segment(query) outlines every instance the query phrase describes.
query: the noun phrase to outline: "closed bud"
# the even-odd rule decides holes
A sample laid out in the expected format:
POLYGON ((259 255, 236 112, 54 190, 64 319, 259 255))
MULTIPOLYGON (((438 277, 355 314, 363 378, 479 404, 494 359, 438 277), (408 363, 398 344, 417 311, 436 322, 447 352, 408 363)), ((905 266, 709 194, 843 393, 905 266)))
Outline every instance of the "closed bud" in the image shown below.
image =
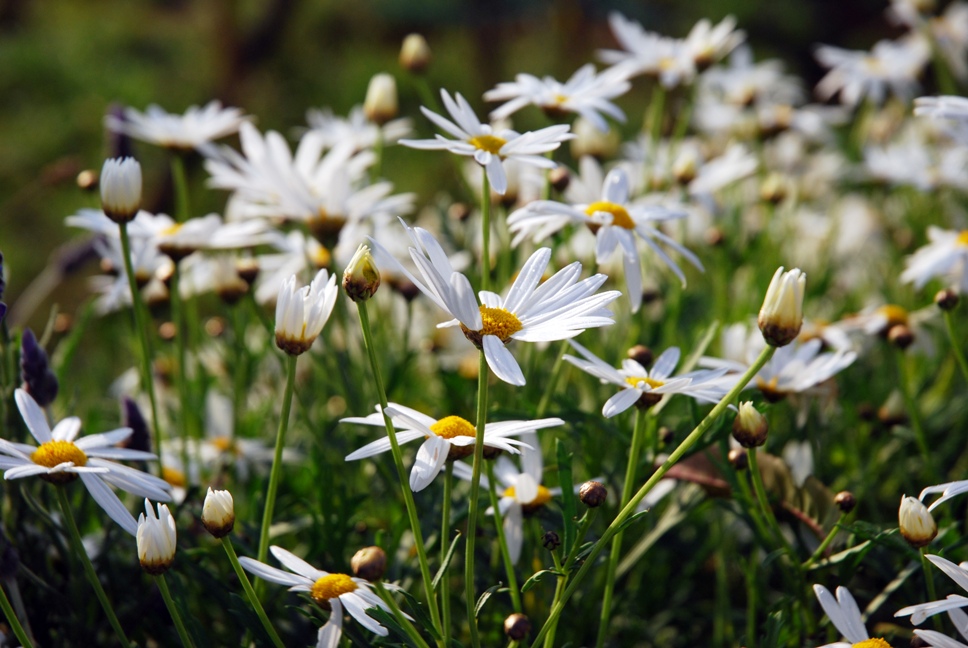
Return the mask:
POLYGON ((913 548, 919 548, 927 545, 934 539, 938 531, 937 525, 927 507, 917 498, 902 495, 899 511, 899 528, 902 536, 913 548))
POLYGON ((167 571, 173 563, 177 542, 175 521, 167 506, 159 503, 157 517, 149 500, 145 499, 145 512, 139 516, 136 538, 139 560, 142 567, 148 574, 159 575, 167 571))
POLYGON ((360 245, 343 274, 343 287, 349 297, 355 302, 367 301, 375 294, 379 287, 381 282, 380 274, 369 248, 365 245, 360 245))
POLYGON ((559 535, 553 531, 547 531, 542 536, 542 544, 548 551, 553 551, 561 545, 561 541, 559 535))
POLYGON ((950 311, 957 307, 960 298, 958 292, 949 288, 938 292, 935 297, 935 303, 942 311, 950 311))
POLYGON ((782 266, 775 273, 768 289, 758 317, 758 325, 767 343, 775 347, 782 347, 793 341, 799 333, 803 319, 802 308, 805 285, 805 274, 797 268, 786 272, 782 266))
POLYGON ((132 157, 120 159, 114 158, 105 161, 100 176, 100 183, 102 206, 104 213, 113 221, 117 223, 125 223, 131 221, 139 211, 141 203, 142 183, 142 174, 140 164, 132 157))
POLYGON ((400 51, 399 60, 401 66, 405 69, 413 73, 422 73, 430 64, 432 57, 431 51, 426 40, 421 34, 415 33, 411 33, 405 37, 400 51))
POLYGON ((760 196, 763 201, 774 204, 778 204, 784 200, 788 193, 788 189, 787 182, 783 176, 775 172, 769 174, 760 187, 760 196))
POLYGON ((95 170, 87 169, 79 173, 76 178, 76 183, 79 189, 83 191, 95 191, 98 187, 98 175, 95 170))
POLYGON ((728 454, 728 460, 735 470, 740 471, 746 470, 748 467, 748 454, 746 450, 742 448, 732 448, 728 454))
POLYGON ((31 329, 27 328, 23 333, 21 343, 21 374, 25 389, 41 407, 45 407, 55 400, 59 387, 57 377, 50 368, 48 354, 38 343, 31 329))
POLYGON ((230 492, 226 490, 213 491, 209 486, 204 502, 201 519, 203 525, 210 534, 216 538, 223 538, 232 532, 235 522, 234 501, 230 492))
POLYGON ((386 571, 387 556, 383 549, 377 546, 369 546, 358 550, 351 559, 351 567, 355 576, 373 582, 381 579, 386 571))
POLYGON ((627 357, 636 362, 646 369, 650 368, 654 360, 654 352, 648 347, 640 344, 632 347, 627 351, 627 357))
POLYGON ((745 448, 758 447, 765 443, 768 431, 768 423, 766 417, 756 409, 750 401, 739 404, 739 411, 733 422, 732 431, 734 439, 745 448))
POLYGON ((382 125, 396 117, 398 113, 398 101, 396 83, 394 77, 386 73, 380 73, 373 76, 369 83, 363 106, 364 115, 371 121, 377 124, 382 125))
POLYGON ((891 327, 888 331, 887 336, 889 342, 899 349, 904 350, 911 346, 915 339, 913 331, 906 325, 900 324, 891 327))
POLYGON ((504 630, 506 635, 513 641, 520 641, 526 638, 530 634, 531 628, 531 624, 529 620, 524 614, 518 613, 514 613, 506 618, 504 624, 504 630))
POLYGON ((589 508, 595 508, 602 505, 605 501, 607 497, 607 490, 604 485, 597 481, 586 481, 581 486, 579 490, 579 500, 589 508))
POLYGON ((857 503, 855 495, 849 491, 841 491, 835 496, 834 501, 835 504, 843 514, 850 513, 856 506, 857 503))
POLYGON ((565 166, 558 166, 548 172, 548 178, 551 185, 557 193, 563 193, 568 187, 570 183, 570 172, 565 166))

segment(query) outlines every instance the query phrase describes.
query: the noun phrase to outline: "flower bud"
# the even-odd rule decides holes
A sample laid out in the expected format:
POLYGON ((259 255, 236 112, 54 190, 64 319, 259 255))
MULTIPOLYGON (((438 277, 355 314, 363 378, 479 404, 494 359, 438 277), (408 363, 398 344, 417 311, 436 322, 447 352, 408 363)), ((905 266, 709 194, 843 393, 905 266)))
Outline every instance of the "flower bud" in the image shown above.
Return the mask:
POLYGON ((381 579, 386 571, 387 556, 383 549, 377 546, 369 546, 358 550, 351 559, 351 567, 355 576, 373 582, 381 579))
POLYGON ((513 641, 519 641, 525 639, 530 634, 531 628, 531 624, 529 620, 524 614, 518 613, 514 613, 506 618, 504 624, 504 630, 506 635, 513 641))
POLYGON ((650 368, 654 360, 654 353, 649 347, 639 344, 630 348, 627 352, 627 357, 633 360, 646 369, 650 368))
POLYGON ((122 419, 124 426, 132 429, 132 433, 121 445, 125 448, 147 452, 151 452, 151 443, 148 425, 145 419, 135 401, 125 396, 122 401, 122 405, 123 415, 122 419))
POLYGON ((275 333, 276 345, 290 355, 299 355, 309 350, 332 312, 338 291, 335 284, 335 276, 330 276, 324 268, 319 271, 309 286, 297 289, 295 274, 285 281, 277 297, 276 310, 275 333))
POLYGON ((237 258, 235 262, 236 266, 236 271, 239 277, 251 288, 259 275, 260 269, 259 261, 254 257, 247 256, 237 258))
POLYGON ((935 297, 935 303, 942 311, 950 311, 957 307, 960 299, 958 292, 949 288, 938 292, 935 297))
POLYGON ((234 501, 230 492, 226 490, 213 491, 209 486, 203 505, 201 520, 203 525, 210 534, 216 538, 223 538, 232 532, 235 522, 234 501))
POLYGON ((78 173, 76 177, 76 183, 79 189, 83 191, 93 191, 97 189, 99 180, 97 172, 91 169, 85 169, 78 173))
POLYGON ((177 543, 175 521, 167 506, 159 503, 157 518, 149 500, 145 498, 145 512, 139 516, 136 538, 139 560, 142 567, 148 574, 159 575, 167 571, 173 562, 177 543))
POLYGON ((803 321, 802 308, 805 284, 805 274, 796 268, 785 273, 782 266, 775 273, 768 289, 758 317, 758 324, 764 338, 770 346, 779 347, 787 345, 798 336, 803 321))
POLYGON ((367 119, 377 124, 382 125, 396 117, 398 113, 398 103, 396 83, 394 77, 386 73, 380 73, 373 76, 370 80, 363 106, 363 110, 367 119))
POLYGON ((141 203, 142 183, 142 176, 140 164, 133 158, 125 158, 121 159, 113 158, 105 161, 100 176, 100 183, 102 206, 104 213, 113 221, 117 223, 125 223, 131 221, 139 211, 141 203))
POLYGON ((786 197, 788 193, 787 181, 778 173, 774 172, 769 174, 760 187, 760 196, 763 201, 768 202, 775 205, 781 203, 786 197))
POLYGON ((561 541, 559 535, 553 531, 547 531, 542 536, 542 544, 548 551, 553 551, 561 545, 561 541))
POLYGON ((850 513, 855 508, 857 503, 856 498, 852 492, 848 491, 841 491, 835 496, 834 501, 835 505, 839 508, 842 513, 850 513))
POLYGON ((740 471, 746 470, 748 467, 748 454, 746 450, 742 448, 732 448, 728 454, 728 460, 735 470, 740 471))
POLYGON ((931 514, 923 503, 914 497, 902 496, 899 511, 899 527, 901 535, 912 547, 917 548, 927 545, 934 539, 938 531, 937 525, 931 514))
POLYGON ((417 74, 421 73, 428 67, 432 57, 430 48, 426 40, 421 34, 415 33, 411 33, 404 38, 399 57, 400 64, 404 69, 417 74))
POLYGON ((887 336, 889 342, 899 349, 904 350, 911 346, 915 339, 913 331, 907 326, 900 324, 891 327, 888 331, 887 336))
POLYGON ((733 438, 745 448, 757 447, 763 445, 767 439, 768 425, 766 417, 756 409, 750 401, 739 404, 739 411, 734 420, 732 428, 733 438))
POLYGON ((571 175, 568 169, 563 166, 558 166, 548 172, 548 178, 549 182, 556 192, 563 193, 568 187, 570 183, 571 175))
POLYGON ((381 283, 381 277, 370 250, 367 245, 360 245, 343 273, 343 287, 349 297, 355 302, 367 301, 375 294, 381 283))
POLYGON ((579 490, 579 500, 589 508, 595 508, 602 505, 605 501, 607 497, 607 490, 604 485, 597 481, 586 481, 581 486, 579 490))
POLYGON ((47 407, 56 397, 59 387, 57 378, 49 366, 48 354, 38 343, 31 329, 26 328, 23 333, 21 343, 21 373, 25 389, 41 407, 47 407))

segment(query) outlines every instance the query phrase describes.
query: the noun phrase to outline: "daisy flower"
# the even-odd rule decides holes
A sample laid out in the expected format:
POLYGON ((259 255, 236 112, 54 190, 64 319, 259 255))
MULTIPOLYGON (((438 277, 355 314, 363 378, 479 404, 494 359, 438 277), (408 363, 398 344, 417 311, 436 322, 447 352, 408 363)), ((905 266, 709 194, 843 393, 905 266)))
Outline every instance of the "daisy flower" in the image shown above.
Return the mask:
POLYGON ((467 101, 457 92, 452 99, 445 89, 441 89, 442 100, 453 121, 447 119, 421 106, 422 113, 454 139, 450 139, 438 134, 434 140, 400 140, 400 144, 414 148, 433 150, 446 150, 459 155, 472 156, 478 164, 485 168, 488 179, 494 191, 503 195, 508 187, 503 161, 510 159, 516 159, 522 162, 547 169, 554 168, 557 164, 543 155, 560 147, 561 143, 572 138, 567 125, 557 125, 521 134, 509 129, 496 130, 487 124, 482 124, 467 101))
POLYGON ((567 112, 576 113, 595 125, 600 132, 607 132, 609 128, 603 113, 622 123, 626 121, 625 114, 610 100, 625 94, 632 86, 623 76, 608 72, 597 74, 592 64, 586 64, 577 70, 566 82, 562 83, 549 76, 540 79, 530 74, 517 74, 514 82, 503 82, 483 95, 484 101, 504 101, 508 102, 489 113, 492 120, 505 119, 525 106, 532 104, 544 110, 549 116, 558 117, 567 112))
POLYGON ((389 607, 370 589, 370 585, 366 580, 339 573, 331 573, 317 569, 288 551, 278 546, 271 546, 270 551, 277 560, 290 571, 283 571, 247 557, 240 558, 239 562, 245 570, 267 581, 287 586, 294 592, 305 592, 320 606, 329 606, 331 613, 328 622, 318 630, 316 648, 337 648, 342 633, 343 609, 368 630, 380 636, 388 636, 388 630, 366 613, 367 609, 376 607, 389 612, 389 607))
POLYGON ((240 108, 223 108, 220 102, 214 100, 202 107, 192 106, 182 115, 172 114, 153 104, 148 106, 144 113, 132 108, 125 108, 122 119, 112 114, 105 117, 105 127, 114 132, 124 134, 136 139, 168 148, 184 150, 196 149, 215 140, 237 132, 242 124, 248 122, 251 118, 244 115, 240 108))
POLYGON ((642 296, 642 277, 637 240, 643 240, 686 286, 685 274, 658 244, 664 244, 683 256, 700 271, 704 269, 698 257, 656 227, 654 223, 686 217, 686 212, 631 201, 628 175, 623 168, 613 168, 603 180, 601 168, 594 159, 586 157, 581 160, 581 179, 568 194, 576 203, 568 204, 552 201, 536 201, 511 214, 507 220, 510 230, 515 234, 514 245, 529 236, 536 241, 542 240, 569 224, 585 224, 596 234, 596 261, 600 264, 607 262, 617 249, 622 250, 628 295, 634 312, 640 307, 642 296))
MULTIPOLYGON (((968 645, 933 630, 915 630, 914 634, 926 642, 926 645, 936 648, 968 648, 968 645)), ((968 634, 966 634, 964 629, 968 626, 968 616, 966 616, 961 625, 956 626, 963 637, 968 640, 968 634)))
POLYGON ((816 90, 821 99, 827 100, 839 92, 840 102, 848 106, 856 106, 862 99, 867 98, 876 105, 883 103, 889 90, 894 95, 904 100, 909 100, 918 87, 917 78, 930 56, 930 48, 924 40, 919 38, 910 38, 905 40, 891 41, 883 40, 876 43, 871 51, 854 51, 826 45, 819 46, 815 53, 816 59, 830 70, 817 85, 816 90))
POLYGON ((321 139, 321 144, 325 150, 348 145, 355 151, 372 148, 380 141, 385 145, 397 143, 400 139, 412 134, 412 122, 409 118, 395 119, 380 126, 368 120, 364 114, 362 106, 358 105, 353 107, 346 118, 335 115, 331 109, 311 109, 307 111, 306 119, 312 133, 321 139))
POLYGON ((0 439, 0 469, 4 470, 4 479, 9 480, 37 475, 50 483, 65 484, 79 477, 95 500, 116 523, 133 536, 137 534, 138 524, 107 483, 139 496, 163 502, 170 501, 170 486, 161 479, 110 460, 156 460, 155 454, 116 447, 133 433, 130 427, 78 438, 82 423, 78 417, 71 417, 61 420, 51 429, 43 411, 30 395, 18 388, 15 392, 15 400, 22 417, 31 434, 40 445, 34 446, 0 439))
POLYGON ((295 356, 308 351, 332 313, 339 290, 336 284, 336 275, 329 275, 327 269, 322 269, 316 275, 310 285, 296 289, 296 276, 292 275, 283 285, 276 302, 275 326, 275 338, 277 346, 288 354, 295 356))
POLYGON ((173 562, 177 547, 177 534, 175 521, 167 506, 160 503, 157 508, 157 515, 149 500, 145 499, 145 512, 139 515, 136 538, 139 560, 142 567, 147 573, 154 575, 164 574, 170 568, 173 562))
POLYGON ((819 648, 890 648, 889 644, 883 639, 870 637, 866 629, 859 609, 854 599, 848 590, 843 587, 838 587, 836 591, 836 599, 823 585, 815 584, 813 588, 818 600, 831 622, 836 628, 848 641, 827 644, 819 648))
POLYGON ((512 340, 539 342, 571 338, 589 328, 613 324, 612 313, 604 307, 621 295, 616 290, 595 294, 608 277, 600 274, 578 281, 582 265, 576 261, 541 282, 551 256, 551 249, 543 248, 532 254, 519 273, 505 296, 488 291, 479 291, 480 305, 474 297, 470 282, 463 274, 455 271, 439 243, 424 229, 406 227, 411 240, 410 254, 424 281, 418 280, 376 242, 372 240, 379 262, 391 266, 412 281, 417 288, 456 319, 437 326, 460 326, 466 338, 484 352, 488 365, 498 378, 513 385, 525 385, 525 379, 520 367, 506 346, 512 340))
MULTIPOLYGON (((418 450, 410 478, 411 489, 416 493, 429 485, 443 467, 446 461, 462 458, 472 454, 476 438, 476 427, 461 417, 452 415, 436 420, 418 411, 391 402, 385 410, 394 425, 402 431, 396 434, 399 445, 422 437, 426 439, 418 450)), ((565 422, 557 417, 529 421, 506 421, 485 424, 484 437, 485 451, 506 451, 512 454, 520 453, 520 448, 531 447, 524 442, 510 437, 554 426, 561 425, 565 422)), ((391 450, 391 445, 388 437, 370 443, 345 457, 347 462, 373 456, 391 450)), ((381 427, 385 425, 383 415, 377 407, 377 412, 366 417, 343 418, 341 422, 362 424, 381 427)))
POLYGON ((927 282, 936 277, 948 277, 961 292, 968 292, 968 230, 956 231, 945 230, 929 225, 927 232, 929 243, 917 250, 905 260, 905 269, 900 276, 902 282, 914 284, 917 289, 922 289, 927 282))
MULTIPOLYGON (((938 613, 955 611, 968 606, 968 597, 961 595, 952 594, 945 599, 905 607, 895 612, 895 617, 910 616, 912 624, 919 625, 928 618, 938 613)), ((927 559, 968 593, 968 570, 965 563, 958 565, 940 556, 934 555, 927 555, 927 559)))
POLYGON ((667 89, 691 83, 696 73, 694 51, 685 41, 663 36, 659 34, 647 31, 637 22, 627 19, 619 13, 611 13, 609 17, 609 24, 616 39, 623 50, 600 50, 599 57, 602 61, 612 65, 616 74, 629 77, 645 74, 659 79, 660 83, 667 89))
POLYGON ((686 49, 690 52, 697 68, 704 69, 724 58, 745 40, 746 36, 744 31, 735 29, 737 20, 732 16, 727 16, 718 24, 713 26, 710 20, 703 18, 691 29, 685 40, 686 49))
POLYGON ((621 369, 616 369, 596 356, 580 344, 570 341, 571 345, 583 358, 564 355, 565 360, 604 382, 619 386, 622 390, 607 400, 602 410, 603 416, 610 418, 637 404, 646 407, 657 404, 663 395, 682 394, 690 396, 702 402, 718 403, 728 390, 718 379, 727 374, 727 369, 699 370, 673 377, 673 373, 680 358, 680 349, 671 347, 658 356, 650 371, 634 360, 629 358, 623 360, 621 369))

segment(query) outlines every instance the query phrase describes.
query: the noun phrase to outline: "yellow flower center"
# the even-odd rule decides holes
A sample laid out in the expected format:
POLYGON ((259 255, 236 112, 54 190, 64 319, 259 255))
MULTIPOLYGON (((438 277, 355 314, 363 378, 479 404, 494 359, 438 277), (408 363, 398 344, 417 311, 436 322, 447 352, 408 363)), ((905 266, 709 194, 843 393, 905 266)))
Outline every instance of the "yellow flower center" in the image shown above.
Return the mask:
POLYGON ((563 104, 568 101, 569 97, 560 93, 556 93, 553 98, 555 103, 559 105, 563 104))
POLYGON ((585 213, 590 216, 594 215, 597 212, 606 212, 612 215, 612 225, 619 226, 631 230, 635 228, 635 224, 624 207, 615 203, 605 201, 593 202, 586 208, 585 213))
POLYGON ((501 148, 508 142, 504 139, 493 135, 481 135, 471 138, 469 141, 475 148, 487 151, 495 155, 499 155, 501 148))
POLYGON ((184 225, 180 223, 176 223, 162 230, 160 233, 161 236, 169 236, 178 233, 183 226, 184 225))
POLYGON ((658 380, 647 377, 630 376, 626 378, 626 382, 633 387, 637 387, 640 382, 645 382, 651 389, 655 389, 664 385, 663 381, 658 380))
POLYGON ((184 472, 166 465, 162 470, 162 478, 173 487, 185 487, 187 484, 186 476, 184 472))
MULTIPOLYGON (((35 464, 52 468, 69 461, 76 466, 85 466, 87 461, 87 455, 72 442, 60 440, 53 440, 40 445, 31 455, 31 459, 35 464)), ((41 478, 48 482, 60 484, 67 483, 77 478, 77 473, 69 472, 62 472, 48 475, 41 475, 41 478)))
POLYGON ((852 644, 852 648, 891 648, 889 643, 883 639, 879 638, 872 638, 856 643, 852 644))
POLYGON ((450 439, 459 436, 476 437, 476 429, 470 422, 460 417, 451 415, 442 419, 430 426, 430 430, 438 436, 446 439, 450 439))
POLYGON ((210 442, 216 449, 223 453, 238 454, 238 449, 234 440, 226 436, 221 436, 210 439, 210 442))
MULTIPOLYGON (((547 504, 551 499, 551 494, 548 488, 542 485, 538 485, 538 493, 535 498, 528 502, 522 502, 523 506, 534 507, 541 506, 547 504)), ((504 490, 503 497, 515 497, 515 489, 513 485, 504 490)))
POLYGON ((898 325, 908 325, 908 312, 902 307, 892 304, 888 304, 878 308, 876 313, 886 318, 886 323, 885 330, 888 330, 892 327, 898 325))
POLYGON ((968 247, 968 230, 962 230, 956 238, 956 242, 958 245, 968 247))
POLYGON ((310 591, 310 595, 317 603, 321 604, 337 598, 341 595, 355 591, 358 587, 351 577, 345 574, 331 574, 320 578, 314 583, 310 591))
POLYGON ((483 326, 480 332, 481 335, 493 335, 505 342, 515 333, 519 332, 523 327, 519 319, 512 313, 502 308, 495 308, 480 306, 480 313, 482 318, 483 326))

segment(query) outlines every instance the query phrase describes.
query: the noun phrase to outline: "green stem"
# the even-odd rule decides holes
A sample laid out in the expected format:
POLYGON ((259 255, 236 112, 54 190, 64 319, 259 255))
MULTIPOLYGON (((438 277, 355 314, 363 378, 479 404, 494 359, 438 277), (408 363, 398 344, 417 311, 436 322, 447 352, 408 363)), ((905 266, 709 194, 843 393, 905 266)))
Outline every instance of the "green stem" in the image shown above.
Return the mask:
MULTIPOLYGON (((928 600, 934 601, 938 600, 932 571, 930 561, 927 560, 927 547, 922 547, 919 552, 921 563, 925 578, 926 587, 928 595, 928 600)), ((943 631, 940 615, 936 615, 932 618, 937 631, 943 631)))
POLYGON ((175 218, 177 222, 183 223, 189 218, 190 210, 187 179, 184 165, 184 161, 181 154, 176 153, 171 156, 170 166, 175 197, 175 205, 176 209, 175 218))
POLYGON ((174 602, 171 596, 164 574, 158 574, 155 578, 167 608, 174 622, 182 644, 186 648, 194 648, 194 645, 174 602))
POLYGON ((71 506, 66 493, 61 485, 54 488, 66 524, 73 552, 80 559, 86 575, 94 590, 101 605, 104 610, 113 629, 122 646, 131 646, 105 593, 83 545, 82 539, 73 514, 71 506))
MULTIPOLYGON (((365 346, 378 392, 386 430, 391 444, 391 451, 404 497, 416 549, 432 622, 439 635, 443 636, 443 630, 422 534, 413 495, 402 460, 402 455, 393 424, 386 412, 388 402, 377 359, 371 332, 366 302, 360 300, 357 304, 365 346)), ((438 644, 443 647, 445 645, 441 639, 438 644)))
POLYGON ((566 339, 561 341, 558 354, 554 364, 549 378, 545 386, 545 389, 539 402, 535 417, 540 418, 544 417, 546 411, 550 403, 551 398, 564 366, 563 358, 569 347, 569 341, 566 339))
MULTIPOLYGON (((559 602, 567 586, 568 576, 566 573, 565 575, 558 577, 552 605, 553 606, 559 602)), ((557 627, 557 623, 554 626, 550 628, 545 638, 544 648, 553 648, 557 627)))
MULTIPOLYGON (((616 578, 617 567, 621 556, 621 544, 624 533, 620 532, 613 537, 606 575, 606 579, 596 644, 597 648, 603 648, 606 639, 616 578)), ((629 501, 633 493, 639 458, 642 452, 644 440, 647 415, 645 409, 637 408, 631 446, 628 457, 627 466, 620 503, 620 507, 624 507, 629 501)))
POLYGON ((482 290, 489 290, 490 286, 490 224, 491 210, 490 185, 486 170, 482 168, 483 177, 481 202, 482 218, 482 257, 481 264, 482 268, 481 287, 482 290))
POLYGON ((663 477, 699 440, 714 424, 750 381, 770 359, 776 351, 775 347, 766 346, 752 365, 740 378, 736 384, 685 439, 679 445, 636 493, 620 512, 595 544, 579 570, 563 594, 560 601, 553 607, 548 619, 531 646, 537 648, 552 622, 559 618, 566 603, 579 587, 582 581, 595 564, 595 560, 623 524, 634 512, 639 503, 663 477))
POLYGON ((919 407, 914 393, 907 362, 908 358, 903 350, 897 348, 895 354, 897 364, 900 387, 917 445, 928 474, 933 477, 935 475, 932 457, 927 441, 919 407))
POLYGON ((191 411, 188 382, 185 368, 186 364, 186 349, 185 342, 186 330, 182 310, 182 303, 179 290, 180 278, 179 262, 175 261, 171 279, 170 300, 172 317, 175 328, 176 362, 177 368, 175 378, 177 382, 180 404, 179 433, 182 442, 181 455, 183 472, 186 476, 190 475, 189 456, 189 425, 188 421, 191 411))
POLYGON ((493 466, 493 462, 487 460, 485 464, 489 482, 488 487, 490 500, 494 513, 494 518, 499 545, 508 581, 508 585, 514 611, 520 614, 523 610, 518 583, 514 569, 514 565, 508 550, 503 525, 503 517, 500 512, 493 466))
POLYGON ((838 520, 810 558, 802 564, 801 570, 806 571, 818 560, 823 556, 834 539, 840 530, 840 528, 844 523, 849 513, 842 513, 838 520))
MULTIPOLYGON (((268 555, 269 545, 269 533, 271 525, 278 486, 282 471, 282 458, 293 396, 297 356, 287 355, 286 362, 286 370, 287 376, 280 421, 276 439, 273 462, 270 474, 269 484, 263 513, 257 561, 265 563, 268 555)), ((257 583, 257 591, 262 591, 257 583)))
POLYGON ((146 325, 146 313, 135 278, 133 266, 130 239, 127 229, 127 223, 119 223, 120 236, 125 268, 132 299, 132 310, 134 321, 134 327, 140 343, 142 352, 141 374, 142 387, 147 393, 150 401, 155 452, 158 456, 159 473, 162 469, 162 444, 158 413, 158 409, 151 369, 152 353, 146 325))
POLYGON ((752 559, 747 562, 746 577, 746 589, 748 598, 747 602, 746 635, 745 645, 749 648, 756 648, 758 636, 757 635, 757 589, 756 578, 758 571, 758 564, 752 559))
POLYGON ((755 497, 761 513, 771 533, 789 555, 793 558, 795 557, 793 549, 787 541, 780 528, 768 498, 758 465, 757 453, 758 447, 750 447, 747 452, 749 464, 748 471, 752 480, 755 497))
MULTIPOLYGON (((444 493, 443 497, 440 546, 442 564, 448 550, 451 536, 451 507, 453 484, 453 462, 447 462, 444 477, 444 493)), ((444 646, 450 646, 450 639, 451 610, 450 605, 450 581, 449 574, 445 573, 442 577, 440 583, 440 600, 441 606, 444 646)))
POLYGON ((372 583, 381 599, 387 604, 398 623, 404 630, 414 643, 420 648, 429 648, 428 644, 422 637, 407 617, 403 613, 390 593, 381 582, 377 581, 372 583))
POLYGON ((285 648, 284 644, 278 635, 267 616, 256 593, 240 563, 231 541, 226 538, 220 538, 219 540, 226 552, 236 574, 245 592, 247 598, 260 620, 263 626, 276 648, 285 648))
POLYGON ((968 363, 954 328, 953 316, 950 310, 944 310, 943 315, 946 329, 952 349, 964 378, 968 383, 968 363))
POLYGON ((0 606, 12 630, 23 648, 33 648, 33 644, 25 631, 13 609, 5 591, 0 586, 0 606))
POLYGON ((480 644, 475 614, 475 598, 474 571, 475 547, 480 491, 481 468, 483 461, 484 435, 486 420, 488 389, 488 368, 483 350, 479 354, 479 363, 476 432, 472 470, 471 488, 469 504, 465 565, 465 597, 472 644, 473 648, 479 648, 480 644))

